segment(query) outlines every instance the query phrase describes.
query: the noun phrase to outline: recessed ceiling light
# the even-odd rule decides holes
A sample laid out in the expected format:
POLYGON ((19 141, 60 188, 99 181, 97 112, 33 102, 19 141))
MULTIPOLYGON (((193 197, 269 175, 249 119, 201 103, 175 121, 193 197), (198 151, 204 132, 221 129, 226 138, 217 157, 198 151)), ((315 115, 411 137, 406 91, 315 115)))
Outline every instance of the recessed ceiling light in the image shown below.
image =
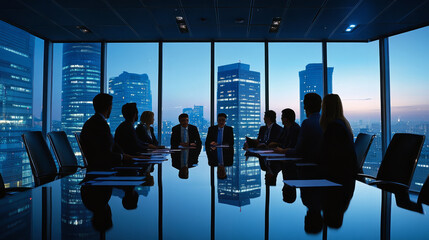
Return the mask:
POLYGON ((181 16, 176 16, 176 20, 178 21, 182 21, 183 19, 183 17, 181 16))
POLYGON ((345 30, 345 32, 351 32, 358 26, 355 24, 350 24, 345 30))
POLYGON ((281 18, 279 17, 274 17, 272 20, 272 22, 270 26, 269 32, 271 33, 275 33, 278 32, 280 24, 281 24, 281 18))
POLYGON ((79 25, 81 26, 76 26, 76 28, 80 30, 82 33, 91 33, 91 32, 87 27, 83 26, 79 25))

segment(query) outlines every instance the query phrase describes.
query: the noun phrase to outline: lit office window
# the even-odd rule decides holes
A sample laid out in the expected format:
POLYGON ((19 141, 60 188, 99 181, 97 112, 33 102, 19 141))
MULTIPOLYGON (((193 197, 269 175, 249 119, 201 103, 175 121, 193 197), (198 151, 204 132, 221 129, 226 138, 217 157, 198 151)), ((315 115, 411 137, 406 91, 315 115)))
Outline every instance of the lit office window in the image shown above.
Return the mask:
POLYGON ((332 79, 332 93, 338 94, 342 100, 345 116, 349 121, 353 131, 354 139, 360 133, 375 134, 376 136, 370 148, 363 167, 363 172, 376 177, 382 157, 381 144, 380 85, 379 54, 378 41, 374 41, 369 43, 328 43, 327 47, 328 53, 328 66, 333 68, 332 79))
POLYGON ((53 72, 52 103, 51 122, 50 131, 65 131, 73 148, 78 158, 79 163, 83 164, 74 134, 75 133, 80 133, 84 123, 94 114, 92 100, 100 91, 100 73, 101 47, 100 43, 63 43, 54 45, 53 50, 53 72))
POLYGON ((163 48, 163 84, 162 141, 163 145, 170 146, 171 130, 173 126, 179 124, 178 117, 181 113, 187 113, 189 116, 189 124, 195 125, 199 131, 201 139, 204 143, 210 123, 210 47, 210 43, 164 43, 163 48))
POLYGON ((319 43, 269 43, 269 99, 270 109, 274 110, 277 114, 277 121, 281 126, 281 111, 286 108, 290 108, 295 111, 296 117, 296 121, 299 123, 306 119, 302 101, 305 94, 312 92, 320 93, 323 98, 323 83, 322 60, 322 45, 319 43))
MULTIPOLYGON (((113 96, 113 103, 112 112, 109 119, 112 135, 117 127, 124 119, 121 112, 122 106, 127 103, 136 102, 139 114, 138 120, 144 111, 153 111, 155 119, 154 124, 155 135, 157 136, 158 80, 158 43, 109 43, 107 46, 107 67, 108 93, 113 96)), ((137 125, 140 121, 139 119, 136 123, 137 125)))
POLYGON ((42 93, 44 41, 22 30, 0 21, 0 108, 1 112, 0 119, 0 170, 6 187, 32 186, 32 173, 27 154, 22 141, 21 135, 26 131, 41 131, 42 127, 41 115, 42 111, 42 93))
POLYGON ((390 58, 391 99, 391 126, 392 136, 396 133, 410 133, 426 135, 426 140, 419 159, 412 183, 411 189, 419 191, 429 172, 429 144, 428 140, 429 122, 429 70, 427 66, 429 59, 429 47, 427 44, 429 37, 429 27, 424 28, 398 35, 389 38, 390 58))

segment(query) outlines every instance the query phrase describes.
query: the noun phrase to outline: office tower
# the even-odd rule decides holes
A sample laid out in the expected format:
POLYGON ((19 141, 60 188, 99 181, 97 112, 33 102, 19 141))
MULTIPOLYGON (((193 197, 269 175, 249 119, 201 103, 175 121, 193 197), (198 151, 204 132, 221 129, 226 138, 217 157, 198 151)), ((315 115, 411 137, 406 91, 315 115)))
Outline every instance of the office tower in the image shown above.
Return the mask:
MULTIPOLYGON (((306 65, 306 69, 299 72, 300 84, 300 122, 307 118, 306 117, 303 104, 304 96, 308 93, 314 92, 321 96, 322 99, 324 95, 323 80, 323 63, 312 63, 306 65)), ((332 81, 333 67, 328 67, 328 93, 332 93, 332 81)))
POLYGON ((122 106, 127 103, 134 102, 137 104, 138 111, 140 116, 143 111, 152 111, 152 97, 150 85, 150 81, 147 74, 141 74, 129 73, 124 71, 120 75, 116 77, 110 78, 109 83, 109 92, 113 97, 113 103, 112 110, 110 118, 110 127, 113 134, 119 124, 124 120, 122 114, 122 106))
POLYGON ((2 206, 0 209, 0 216, 3 216, 0 219, 0 231, 1 235, 0 239, 33 239, 35 236, 32 235, 32 205, 33 207, 32 198, 32 191, 23 191, 25 192, 18 193, 11 199, 3 199, 2 206))
POLYGON ((78 147, 73 135, 76 132, 80 132, 85 122, 94 114, 94 110, 92 102, 93 98, 100 92, 100 67, 101 51, 99 43, 64 43, 63 48, 62 93, 62 101, 61 122, 62 130, 65 131, 74 150, 79 153, 78 147))
POLYGON ((227 125, 234 127, 234 143, 235 153, 233 166, 226 168, 227 179, 218 181, 218 202, 241 207, 250 203, 250 198, 255 198, 260 196, 261 180, 261 171, 257 158, 250 158, 246 161, 242 147, 245 141, 245 135, 256 139, 261 122, 260 99, 260 72, 250 71, 250 65, 241 63, 235 63, 218 67, 217 111, 217 113, 223 113, 227 114, 227 125))
POLYGON ((241 63, 235 63, 218 67, 218 79, 217 102, 217 113, 223 113, 227 114, 227 125, 234 127, 234 136, 235 146, 243 146, 246 135, 253 138, 257 137, 261 121, 260 98, 260 72, 250 71, 250 65, 241 63))
POLYGON ((83 180, 85 176, 85 172, 79 172, 61 181, 61 239, 67 240, 78 239, 95 239, 99 237, 99 233, 94 228, 92 223, 93 213, 85 207, 82 200, 81 193, 81 185, 78 184, 83 180))
POLYGON ((21 135, 26 131, 33 130, 34 126, 33 119, 33 88, 34 56, 35 38, 30 34, 22 30, 0 21, 0 167, 6 187, 26 186, 30 186, 32 182, 32 176, 28 158, 22 142, 21 135))

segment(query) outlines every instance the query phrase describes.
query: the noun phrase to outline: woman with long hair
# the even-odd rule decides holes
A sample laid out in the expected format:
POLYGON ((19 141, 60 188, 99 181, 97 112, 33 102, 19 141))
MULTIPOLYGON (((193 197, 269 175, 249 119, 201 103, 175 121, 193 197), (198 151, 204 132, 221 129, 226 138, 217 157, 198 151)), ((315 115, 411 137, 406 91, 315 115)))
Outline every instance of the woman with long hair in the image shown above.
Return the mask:
POLYGON ((150 111, 145 111, 141 114, 140 121, 140 122, 137 127, 136 130, 138 138, 148 145, 149 148, 153 149, 164 148, 164 146, 159 146, 159 144, 154 134, 154 130, 152 126, 151 126, 154 122, 154 113, 150 111))

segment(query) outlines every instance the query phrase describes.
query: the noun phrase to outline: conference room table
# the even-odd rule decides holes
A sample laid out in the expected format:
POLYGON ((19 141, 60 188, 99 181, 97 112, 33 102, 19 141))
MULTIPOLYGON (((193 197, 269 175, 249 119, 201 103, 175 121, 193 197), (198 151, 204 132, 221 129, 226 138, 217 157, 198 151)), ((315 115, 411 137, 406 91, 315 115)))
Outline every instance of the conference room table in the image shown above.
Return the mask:
MULTIPOLYGON (((222 166, 213 161, 209 161, 208 156, 222 156, 218 154, 208 154, 203 150, 196 161, 182 161, 178 164, 172 162, 172 157, 168 154, 168 160, 154 166, 152 183, 131 187, 98 187, 81 184, 87 172, 82 170, 70 175, 22 193, 17 193, 0 199, 0 239, 429 239, 429 207, 425 205, 409 208, 398 202, 395 195, 372 186, 356 181, 351 192, 352 196, 335 225, 326 223, 320 204, 325 204, 327 200, 319 201, 321 196, 313 193, 322 189, 296 189, 296 199, 291 203, 283 202, 283 193, 284 183, 280 173, 274 186, 265 186, 265 172, 261 170, 258 159, 254 157, 245 157, 241 150, 232 154, 232 163, 227 160, 231 155, 223 155, 222 166), (188 176, 179 178, 179 170, 184 167, 188 168, 188 176), (226 179, 218 178, 220 168, 225 168, 226 179), (311 213, 316 212, 316 222, 311 222, 311 213)), ((411 201, 415 201, 416 196, 411 194, 411 201)))

